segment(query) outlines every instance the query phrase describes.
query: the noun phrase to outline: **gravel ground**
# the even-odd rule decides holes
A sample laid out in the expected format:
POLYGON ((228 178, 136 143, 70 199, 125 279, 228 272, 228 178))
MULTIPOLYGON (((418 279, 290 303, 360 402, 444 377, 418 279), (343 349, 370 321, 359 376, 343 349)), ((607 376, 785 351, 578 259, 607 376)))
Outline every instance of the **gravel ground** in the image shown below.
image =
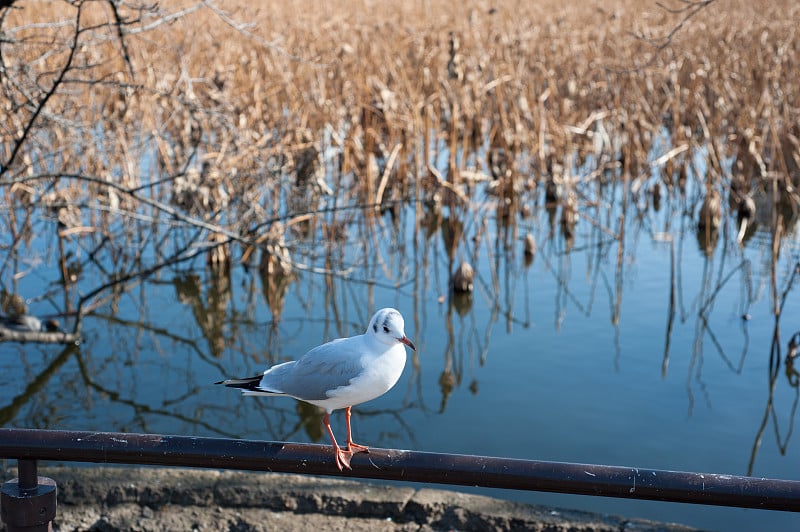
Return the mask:
MULTIPOLYGON (((113 467, 91 468, 43 468, 38 474, 54 479, 58 486, 58 506, 54 529, 58 531, 198 531, 213 530, 236 531, 378 531, 523 530, 557 532, 564 531, 686 531, 691 529, 678 525, 517 503, 445 490, 374 484, 322 477, 193 469, 113 467)), ((4 474, 3 481, 12 478, 17 472, 12 469, 4 474)))

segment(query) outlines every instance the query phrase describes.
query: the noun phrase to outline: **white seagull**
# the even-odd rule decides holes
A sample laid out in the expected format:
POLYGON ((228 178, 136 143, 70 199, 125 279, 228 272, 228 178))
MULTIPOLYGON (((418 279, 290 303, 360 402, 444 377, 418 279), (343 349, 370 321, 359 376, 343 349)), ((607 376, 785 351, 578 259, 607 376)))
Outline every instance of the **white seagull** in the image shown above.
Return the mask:
POLYGON ((297 360, 278 364, 266 370, 262 375, 246 378, 224 380, 216 383, 235 388, 241 388, 244 395, 287 396, 324 408, 326 412, 323 422, 331 439, 338 469, 350 468, 350 461, 353 453, 368 452, 368 447, 354 443, 352 439, 350 422, 352 406, 377 398, 393 387, 400 378, 406 362, 406 353, 403 343, 416 351, 413 342, 406 337, 404 330, 404 320, 400 312, 392 308, 383 308, 374 314, 365 333, 361 335, 333 340, 312 349, 297 360), (338 446, 329 422, 330 414, 335 410, 345 408, 347 432, 347 446, 344 450, 338 446))

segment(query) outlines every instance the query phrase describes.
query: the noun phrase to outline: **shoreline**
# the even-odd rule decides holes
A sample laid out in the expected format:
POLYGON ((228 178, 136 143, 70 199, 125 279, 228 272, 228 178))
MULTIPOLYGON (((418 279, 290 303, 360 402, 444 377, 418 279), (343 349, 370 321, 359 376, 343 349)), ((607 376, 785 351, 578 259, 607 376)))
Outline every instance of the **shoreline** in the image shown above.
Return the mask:
MULTIPOLYGON (((467 494, 450 490, 376 484, 363 481, 290 474, 151 467, 42 467, 39 474, 56 480, 58 488, 58 507, 53 530, 141 531, 174 530, 228 530, 233 531, 294 530, 403 531, 474 530, 621 531, 625 530, 674 532, 696 530, 682 525, 507 501, 487 496, 467 494)), ((3 472, 3 482, 16 476, 15 467, 3 472)))

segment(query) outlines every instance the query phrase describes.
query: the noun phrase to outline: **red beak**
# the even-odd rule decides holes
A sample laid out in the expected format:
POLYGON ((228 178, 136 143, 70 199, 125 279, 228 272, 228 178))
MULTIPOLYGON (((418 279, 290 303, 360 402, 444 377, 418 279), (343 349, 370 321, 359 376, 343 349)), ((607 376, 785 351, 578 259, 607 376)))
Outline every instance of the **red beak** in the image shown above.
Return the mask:
POLYGON ((398 341, 406 345, 412 349, 412 350, 416 351, 415 345, 414 345, 412 341, 405 336, 401 337, 398 341))

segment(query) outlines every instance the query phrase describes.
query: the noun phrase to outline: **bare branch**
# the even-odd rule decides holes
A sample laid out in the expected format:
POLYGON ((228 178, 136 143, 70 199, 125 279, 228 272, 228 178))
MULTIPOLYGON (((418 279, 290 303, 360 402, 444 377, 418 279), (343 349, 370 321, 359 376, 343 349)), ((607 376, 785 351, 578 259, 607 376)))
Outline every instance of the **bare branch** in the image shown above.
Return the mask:
POLYGON ((118 37, 122 51, 123 58, 128 68, 131 78, 135 78, 134 69, 130 57, 124 35, 123 28, 123 21, 117 8, 117 0, 107 0, 114 16, 118 37))
POLYGON ((9 341, 24 343, 28 342, 35 343, 46 343, 51 344, 55 343, 62 344, 69 344, 74 343, 80 340, 79 334, 56 331, 52 332, 46 331, 19 331, 10 329, 0 326, 0 342, 9 341))
POLYGON ((683 15, 681 19, 671 28, 667 34, 659 37, 648 36, 641 32, 630 32, 634 37, 638 39, 646 42, 655 48, 655 54, 644 65, 640 65, 639 68, 653 65, 662 51, 672 44, 674 37, 682 30, 683 30, 690 20, 717 0, 675 0, 684 5, 676 7, 670 7, 659 1, 655 2, 657 6, 668 13, 675 15, 683 15))
POLYGON ((283 48, 279 46, 274 42, 268 41, 248 30, 253 26, 253 24, 241 23, 234 20, 226 13, 214 4, 213 0, 204 0, 204 5, 216 15, 226 24, 249 39, 253 40, 262 46, 273 50, 295 61, 302 62, 309 62, 307 59, 290 53, 283 48))
POLYGON ((80 34, 80 23, 82 4, 78 3, 77 10, 75 16, 75 25, 76 29, 72 43, 69 49, 68 56, 59 73, 49 89, 43 96, 36 107, 16 141, 9 157, 0 167, 0 178, 4 175, 13 164, 20 151, 24 145, 34 125, 50 99, 56 92, 60 86, 65 76, 72 66, 73 61, 78 45, 80 34))
POLYGON ((150 206, 187 224, 216 233, 222 234, 232 240, 244 243, 252 243, 250 239, 244 237, 240 234, 229 230, 219 225, 207 222, 198 218, 187 215, 182 211, 162 202, 138 193, 136 189, 127 187, 115 181, 96 176, 77 174, 38 174, 17 179, 0 181, 0 187, 11 185, 15 183, 23 183, 60 178, 70 179, 92 183, 104 186, 126 195, 146 205, 150 206))
POLYGON ((685 5, 678 8, 670 8, 659 2, 655 3, 660 7, 669 13, 678 14, 684 13, 683 18, 672 28, 668 34, 657 39, 650 39, 641 35, 641 38, 657 46, 659 50, 663 49, 671 43, 674 36, 685 27, 690 20, 708 6, 717 0, 678 0, 685 5))

